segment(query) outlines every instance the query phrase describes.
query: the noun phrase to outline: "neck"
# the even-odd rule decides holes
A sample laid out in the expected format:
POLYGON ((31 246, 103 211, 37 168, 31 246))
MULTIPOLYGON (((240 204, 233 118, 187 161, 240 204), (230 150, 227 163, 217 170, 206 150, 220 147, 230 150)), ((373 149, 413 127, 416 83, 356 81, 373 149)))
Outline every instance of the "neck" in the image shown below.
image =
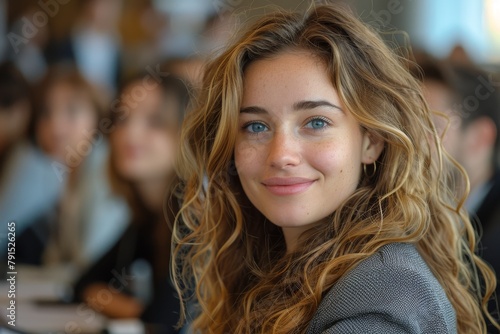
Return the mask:
POLYGON ((315 222, 300 226, 288 227, 282 227, 282 230, 284 237, 288 254, 292 253, 296 250, 300 243, 299 239, 303 233, 309 230, 319 228, 325 224, 331 224, 332 219, 330 215, 326 217, 315 222))
POLYGON ((155 179, 147 180, 139 182, 135 185, 140 197, 148 209, 158 213, 162 212, 162 209, 167 189, 170 183, 170 178, 164 178, 162 179, 155 179))
POLYGON ((299 226, 297 227, 283 227, 282 230, 285 240, 287 251, 288 254, 293 253, 296 249, 299 243, 299 239, 302 233, 312 227, 310 226, 299 226))

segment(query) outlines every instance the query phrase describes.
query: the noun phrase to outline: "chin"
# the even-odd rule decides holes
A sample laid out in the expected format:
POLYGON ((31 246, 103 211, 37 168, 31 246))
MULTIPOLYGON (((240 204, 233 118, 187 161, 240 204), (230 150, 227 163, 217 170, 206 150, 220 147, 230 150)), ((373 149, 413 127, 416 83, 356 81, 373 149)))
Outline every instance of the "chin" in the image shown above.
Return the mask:
POLYGON ((143 176, 144 173, 142 173, 135 168, 127 166, 128 167, 123 166, 120 168, 118 168, 118 171, 122 178, 123 178, 130 181, 136 181, 140 180, 143 176))
POLYGON ((279 214, 274 215, 272 214, 265 214, 266 218, 275 225, 281 227, 281 228, 286 227, 305 227, 313 224, 319 220, 305 213, 299 214, 294 214, 292 212, 285 215, 279 214))

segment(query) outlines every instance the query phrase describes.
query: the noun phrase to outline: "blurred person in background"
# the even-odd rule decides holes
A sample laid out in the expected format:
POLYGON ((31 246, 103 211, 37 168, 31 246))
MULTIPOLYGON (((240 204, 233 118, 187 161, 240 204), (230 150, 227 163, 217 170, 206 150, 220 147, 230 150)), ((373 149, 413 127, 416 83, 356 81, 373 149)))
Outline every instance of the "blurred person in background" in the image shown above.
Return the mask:
POLYGON ((120 29, 121 33, 123 50, 122 55, 124 66, 122 73, 122 77, 127 77, 143 70, 145 66, 154 62, 159 58, 161 58, 158 44, 160 38, 158 36, 168 22, 166 16, 154 9, 152 0, 130 0, 125 2, 122 16, 120 22, 120 29))
POLYGON ((23 76, 11 61, 0 64, 0 158, 0 172, 3 168, 4 162, 12 148, 21 140, 26 136, 31 113, 30 87, 23 76))
POLYGON ((21 3, 13 6, 9 9, 12 21, 7 36, 8 42, 7 57, 11 59, 21 71, 28 81, 33 84, 37 83, 44 75, 47 69, 47 60, 44 53, 50 39, 50 33, 48 24, 39 24, 37 20, 39 20, 40 14, 47 16, 36 3, 21 3))
POLYGON ((75 275, 98 259, 116 240, 125 228, 128 217, 128 209, 124 200, 111 192, 106 172, 106 162, 108 154, 108 147, 101 130, 107 130, 99 126, 103 108, 101 99, 95 88, 86 81, 75 67, 61 65, 50 69, 37 88, 35 110, 32 126, 36 143, 51 160, 52 172, 63 185, 61 198, 53 207, 39 215, 25 232, 17 238, 16 258, 19 262, 36 265, 64 266, 73 269, 75 275))
POLYGON ((160 82, 156 82, 146 75, 139 75, 127 81, 120 90, 119 103, 112 111, 112 117, 114 130, 110 135, 111 150, 110 171, 115 189, 126 197, 133 212, 131 224, 112 249, 81 277, 75 288, 76 299, 85 301, 93 308, 112 318, 139 318, 147 324, 153 324, 159 333, 176 333, 174 327, 178 321, 179 303, 169 278, 169 264, 171 241, 171 232, 170 228, 179 206, 170 190, 178 182, 173 168, 177 149, 180 127, 188 102, 188 90, 181 80, 172 75, 162 78, 160 82), (105 292, 112 295, 111 301, 98 299, 105 292), (140 90, 145 94, 137 94, 140 90))
MULTIPOLYGON (((5 0, 0 0, 0 35, 3 36, 7 34, 7 1, 5 0)), ((0 39, 0 61, 3 61, 5 57, 7 46, 7 40, 5 39, 0 39)))
MULTIPOLYGON (((470 180, 470 194, 465 204, 480 236, 478 252, 493 268, 497 276, 500 272, 500 172, 498 162, 500 136, 498 132, 500 128, 500 95, 498 91, 500 84, 492 75, 466 64, 449 64, 432 58, 428 56, 422 56, 419 62, 423 76, 423 85, 425 97, 432 110, 443 113, 446 117, 438 116, 434 118, 438 132, 443 134, 443 144, 450 155, 454 158, 465 168, 470 180)), ((490 311, 496 318, 500 319, 495 301, 493 299, 490 303, 490 311)), ((497 285, 496 296, 500 292, 497 285)))
POLYGON ((202 79, 203 69, 205 64, 203 58, 197 57, 179 57, 171 59, 163 64, 162 72, 170 73, 176 76, 185 82, 190 88, 195 90, 200 88, 202 79))
POLYGON ((64 61, 73 61, 86 79, 106 92, 109 96, 113 95, 120 78, 121 66, 121 39, 119 31, 119 21, 121 16, 123 4, 123 0, 91 0, 80 2, 79 15, 76 19, 69 36, 61 41, 52 42, 47 49, 46 53, 48 61, 52 64, 64 61))
MULTIPOLYGON (((0 65, 0 218, 3 222, 2 229, 7 227, 6 222, 12 221, 16 222, 16 230, 18 234, 23 232, 37 216, 54 206, 60 195, 62 186, 53 170, 50 160, 39 150, 33 144, 28 138, 28 129, 32 113, 32 95, 30 86, 13 62, 5 62, 0 65)), ((8 247, 1 247, 0 254, 6 253, 8 247)), ((5 239, 1 238, 1 244, 4 245, 5 239)))
POLYGON ((207 18, 216 8, 215 3, 211 1, 201 0, 186 0, 182 1, 162 0, 152 0, 152 6, 153 10, 164 18, 165 24, 157 31, 156 38, 157 47, 161 57, 187 57, 192 56, 199 51, 200 36, 198 35, 204 30, 207 18))
POLYGON ((235 14, 230 11, 226 11, 222 12, 217 12, 212 14, 206 21, 201 38, 199 49, 200 53, 207 56, 215 56, 220 54, 228 44, 233 35, 238 28, 238 22, 235 14))

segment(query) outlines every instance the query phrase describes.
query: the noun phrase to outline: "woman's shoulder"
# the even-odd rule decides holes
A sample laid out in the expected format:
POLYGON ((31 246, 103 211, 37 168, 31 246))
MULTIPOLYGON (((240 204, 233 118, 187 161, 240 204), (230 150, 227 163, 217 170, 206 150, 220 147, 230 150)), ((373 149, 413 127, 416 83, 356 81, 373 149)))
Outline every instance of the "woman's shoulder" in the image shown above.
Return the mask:
POLYGON ((357 332, 370 333, 456 333, 456 318, 454 310, 443 289, 413 244, 393 243, 382 247, 375 253, 361 262, 336 283, 324 297, 310 326, 308 333, 320 333, 324 332, 347 333, 357 332))

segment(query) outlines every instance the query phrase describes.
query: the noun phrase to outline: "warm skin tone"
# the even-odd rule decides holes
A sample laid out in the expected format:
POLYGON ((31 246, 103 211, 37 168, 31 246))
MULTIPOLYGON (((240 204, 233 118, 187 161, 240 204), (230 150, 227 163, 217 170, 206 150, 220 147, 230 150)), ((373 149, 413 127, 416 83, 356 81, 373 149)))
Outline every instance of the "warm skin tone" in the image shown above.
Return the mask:
MULTIPOLYGON (((144 202, 152 211, 161 212, 165 191, 172 177, 174 160, 177 144, 178 103, 171 97, 165 97, 159 88, 149 91, 146 97, 141 101, 132 100, 129 93, 135 87, 133 83, 123 94, 122 101, 125 106, 129 106, 129 113, 126 118, 118 122, 111 136, 111 141, 113 156, 119 174, 132 183, 144 202)), ((107 284, 95 283, 86 288, 83 293, 83 299, 88 302, 90 306, 109 317, 116 318, 138 318, 144 310, 144 305, 133 297, 114 291, 112 301, 104 305, 92 301, 98 300, 99 292, 103 289, 109 289, 107 284)))
MULTIPOLYGON (((65 83, 61 82, 54 85, 46 92, 44 111, 39 120, 36 129, 37 141, 41 148, 49 155, 55 159, 69 165, 68 157, 71 156, 69 152, 79 152, 79 145, 85 147, 89 147, 89 138, 88 134, 95 130, 97 122, 97 112, 88 95, 65 83)), ((86 156, 78 154, 79 166, 86 156)))
POLYGON ((423 91, 428 104, 432 111, 444 114, 446 117, 439 115, 434 115, 433 119, 438 133, 441 136, 445 134, 442 141, 444 147, 451 155, 456 157, 460 149, 460 131, 462 124, 460 116, 453 109, 453 104, 454 102, 451 90, 441 83, 434 80, 427 80, 423 86, 423 91), (447 116, 450 119, 446 119, 447 116))
POLYGON ((111 138, 117 169, 122 177, 132 182, 140 193, 143 200, 155 211, 161 208, 163 196, 156 196, 163 193, 172 174, 168 171, 173 171, 175 155, 177 150, 178 112, 179 105, 173 96, 165 96, 158 87, 148 92, 146 97, 140 101, 135 101, 131 92, 135 85, 133 84, 124 91, 122 101, 125 106, 129 106, 130 114, 123 120, 118 122, 111 138))
POLYGON ((4 110, 0 109, 0 157, 10 145, 14 143, 24 136, 28 127, 30 111, 30 103, 26 100, 20 100, 10 107, 4 110))
POLYGON ((471 123, 464 126, 462 123, 461 115, 454 110, 453 100, 449 89, 442 84, 433 80, 427 80, 424 84, 423 89, 426 99, 431 109, 445 114, 449 119, 442 117, 434 117, 434 121, 439 134, 444 134, 443 139, 443 144, 448 153, 460 163, 465 169, 469 177, 471 192, 490 180, 494 172, 494 169, 491 162, 493 156, 495 141, 497 134, 497 130, 492 120, 486 117, 479 118, 471 123))
POLYGON ((83 294, 83 299, 92 308, 111 318, 138 318, 145 308, 138 300, 122 293, 113 293, 112 296, 111 301, 106 300, 106 303, 99 302, 99 298, 98 297, 102 290, 110 290, 107 284, 101 283, 95 283, 86 288, 83 294))
POLYGON ((118 0, 92 0, 87 3, 83 9, 83 19, 86 24, 96 30, 104 33, 111 32, 115 31, 119 20, 119 16, 122 10, 122 1, 118 0))
POLYGON ((462 131, 462 138, 461 142, 462 146, 457 159, 465 168, 469 177, 471 191, 475 190, 480 186, 488 182, 494 174, 494 167, 492 161, 493 154, 495 147, 495 141, 498 134, 494 123, 489 117, 481 117, 466 126, 462 131))
POLYGON ((362 164, 371 164, 379 157, 384 145, 365 132, 349 111, 344 108, 327 74, 327 69, 321 61, 310 53, 298 50, 289 50, 272 58, 253 62, 247 67, 244 77, 244 90, 239 122, 240 129, 235 146, 235 161, 241 183, 246 194, 255 207, 273 223, 282 228, 288 251, 294 251, 300 234, 333 213, 356 189, 362 172, 362 164))

